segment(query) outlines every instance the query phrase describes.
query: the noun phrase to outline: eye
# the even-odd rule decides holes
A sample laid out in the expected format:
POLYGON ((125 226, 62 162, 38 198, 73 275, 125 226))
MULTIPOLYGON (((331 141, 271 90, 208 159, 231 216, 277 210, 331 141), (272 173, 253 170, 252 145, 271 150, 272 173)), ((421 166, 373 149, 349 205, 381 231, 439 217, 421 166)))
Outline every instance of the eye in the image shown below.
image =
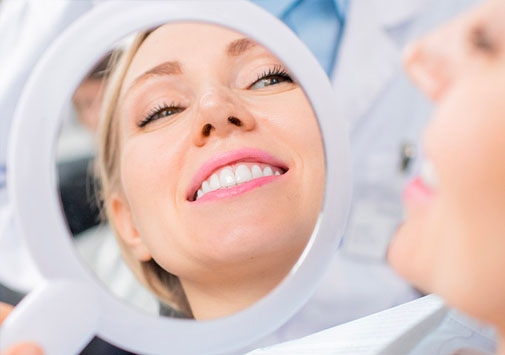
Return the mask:
POLYGON ((166 117, 174 115, 183 111, 185 108, 174 105, 170 105, 162 104, 164 105, 159 105, 153 109, 138 123, 138 127, 142 128, 144 127, 153 121, 166 117))
POLYGON ((482 26, 478 26, 471 31, 470 37, 470 41, 473 47, 478 50, 487 53, 491 53, 495 52, 496 48, 494 43, 486 31, 482 26))
POLYGON ((256 81, 251 85, 250 85, 248 89, 256 90, 257 89, 262 89, 266 87, 279 84, 283 82, 293 83, 293 80, 286 70, 281 67, 277 65, 265 72, 259 75, 256 81))

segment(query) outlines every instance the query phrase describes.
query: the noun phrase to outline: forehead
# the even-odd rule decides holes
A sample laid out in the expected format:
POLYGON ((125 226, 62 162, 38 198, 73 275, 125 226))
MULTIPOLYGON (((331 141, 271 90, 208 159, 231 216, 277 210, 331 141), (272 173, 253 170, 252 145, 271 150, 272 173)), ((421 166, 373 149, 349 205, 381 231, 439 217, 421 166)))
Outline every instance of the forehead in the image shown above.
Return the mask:
POLYGON ((151 33, 140 46, 132 61, 125 78, 124 85, 126 87, 139 75, 147 70, 165 62, 176 61, 182 63, 200 63, 225 54, 225 50, 230 43, 245 36, 235 31, 220 26, 200 23, 180 23, 178 24, 167 24, 158 28, 151 33))

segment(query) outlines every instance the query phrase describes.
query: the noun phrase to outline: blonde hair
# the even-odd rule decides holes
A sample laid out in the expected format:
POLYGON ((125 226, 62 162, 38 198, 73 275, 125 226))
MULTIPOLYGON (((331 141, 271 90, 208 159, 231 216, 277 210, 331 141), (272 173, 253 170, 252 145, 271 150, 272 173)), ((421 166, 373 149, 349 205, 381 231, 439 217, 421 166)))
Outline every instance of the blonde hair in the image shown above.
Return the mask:
POLYGON ((181 313, 185 316, 192 317, 192 313, 181 284, 178 277, 165 270, 153 259, 144 262, 137 260, 119 234, 114 222, 111 205, 111 197, 113 193, 121 192, 121 185, 119 157, 120 152, 119 124, 116 115, 117 107, 124 79, 134 57, 143 42, 152 31, 146 31, 137 35, 128 49, 121 56, 117 50, 113 55, 109 64, 110 74, 104 99, 99 129, 99 150, 96 168, 96 175, 98 179, 98 196, 99 204, 102 208, 102 219, 109 222, 114 231, 124 259, 139 281, 156 294, 161 301, 175 311, 181 313))

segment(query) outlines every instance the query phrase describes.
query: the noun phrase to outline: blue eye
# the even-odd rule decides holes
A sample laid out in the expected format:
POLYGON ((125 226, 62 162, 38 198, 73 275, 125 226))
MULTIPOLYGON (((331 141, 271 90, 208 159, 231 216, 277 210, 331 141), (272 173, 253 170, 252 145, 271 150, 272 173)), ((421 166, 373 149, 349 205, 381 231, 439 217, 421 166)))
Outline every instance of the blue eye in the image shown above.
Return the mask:
POLYGON ((143 128, 151 122, 165 117, 171 116, 177 113, 183 112, 185 108, 174 105, 168 105, 164 104, 156 107, 149 112, 144 119, 138 123, 138 127, 143 128))
POLYGON ((253 90, 265 88, 265 87, 274 85, 279 84, 283 82, 293 83, 293 79, 291 77, 287 72, 287 71, 280 66, 276 66, 271 68, 258 76, 257 80, 248 88, 253 90))

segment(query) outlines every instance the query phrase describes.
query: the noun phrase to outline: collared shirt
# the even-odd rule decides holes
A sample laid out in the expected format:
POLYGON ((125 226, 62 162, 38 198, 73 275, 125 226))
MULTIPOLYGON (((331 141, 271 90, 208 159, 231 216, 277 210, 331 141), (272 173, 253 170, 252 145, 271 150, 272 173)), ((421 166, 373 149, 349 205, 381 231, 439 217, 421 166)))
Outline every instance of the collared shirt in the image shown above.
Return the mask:
POLYGON ((347 11, 349 0, 278 0, 274 1, 268 0, 250 0, 283 21, 290 27, 307 46, 317 58, 328 75, 331 76, 338 55, 338 50, 344 30, 347 11))

